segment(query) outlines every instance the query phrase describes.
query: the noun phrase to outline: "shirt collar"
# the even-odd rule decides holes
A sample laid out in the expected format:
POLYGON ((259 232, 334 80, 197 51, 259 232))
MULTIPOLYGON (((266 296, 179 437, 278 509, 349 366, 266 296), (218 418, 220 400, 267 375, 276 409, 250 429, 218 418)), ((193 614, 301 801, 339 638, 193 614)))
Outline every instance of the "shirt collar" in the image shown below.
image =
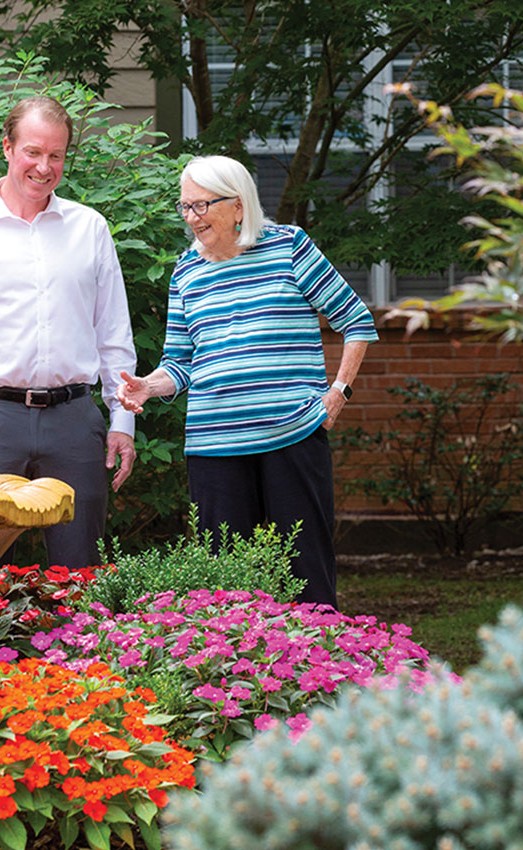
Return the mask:
MULTIPOLYGON (((49 214, 54 214, 63 217, 64 213, 63 209, 62 200, 52 191, 47 207, 43 211, 36 216, 34 220, 36 220, 41 216, 45 216, 49 214)), ((12 213, 4 201, 0 193, 0 218, 13 218, 18 219, 19 217, 12 213)), ((3 181, 0 179, 0 188, 3 181)))

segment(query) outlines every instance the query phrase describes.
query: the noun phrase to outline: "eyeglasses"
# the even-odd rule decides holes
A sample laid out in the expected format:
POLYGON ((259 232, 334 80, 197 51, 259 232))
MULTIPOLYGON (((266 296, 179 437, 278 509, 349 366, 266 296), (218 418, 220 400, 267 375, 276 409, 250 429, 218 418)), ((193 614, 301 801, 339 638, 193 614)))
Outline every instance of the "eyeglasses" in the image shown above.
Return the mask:
POLYGON ((210 201, 204 200, 195 201, 195 202, 191 204, 179 202, 176 203, 175 208, 178 214, 186 218, 190 210, 199 217, 205 216, 207 213, 210 206, 222 201, 232 199, 227 197, 220 197, 210 201))

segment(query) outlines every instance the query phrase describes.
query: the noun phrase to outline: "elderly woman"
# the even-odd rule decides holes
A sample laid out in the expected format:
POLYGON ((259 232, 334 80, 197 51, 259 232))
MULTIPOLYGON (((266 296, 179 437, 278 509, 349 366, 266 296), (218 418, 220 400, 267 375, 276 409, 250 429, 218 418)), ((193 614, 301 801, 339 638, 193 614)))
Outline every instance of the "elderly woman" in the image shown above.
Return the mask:
POLYGON ((263 521, 274 522, 280 531, 287 532, 298 519, 304 521, 296 543, 300 553, 293 565, 294 574, 308 581, 300 600, 336 606, 336 573, 333 541, 334 507, 331 459, 327 435, 352 393, 351 387, 368 346, 377 336, 371 314, 357 295, 300 227, 275 224, 264 217, 253 178, 241 163, 225 156, 202 156, 189 161, 181 176, 181 198, 177 208, 195 235, 193 243, 178 260, 171 279, 164 353, 158 368, 146 377, 136 377, 123 372, 118 397, 125 408, 140 414, 146 401, 155 395, 169 400, 188 389, 185 449, 191 500, 198 504, 201 528, 209 528, 218 543, 221 522, 246 537, 263 521), (335 382, 328 387, 318 314, 323 313, 332 328, 344 335, 344 347, 335 382))

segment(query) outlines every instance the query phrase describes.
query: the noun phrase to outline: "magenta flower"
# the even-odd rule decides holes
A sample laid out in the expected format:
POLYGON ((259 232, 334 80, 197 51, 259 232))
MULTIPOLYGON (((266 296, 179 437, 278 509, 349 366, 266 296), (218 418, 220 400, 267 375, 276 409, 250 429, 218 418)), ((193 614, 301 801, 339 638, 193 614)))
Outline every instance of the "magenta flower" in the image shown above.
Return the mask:
POLYGON ((281 690, 282 686, 282 682, 274 677, 270 676, 264 678, 260 677, 258 680, 261 685, 263 691, 267 693, 281 690))
POLYGON ((19 652, 8 647, 0 647, 0 662, 11 662, 18 658, 19 652))
POLYGON ((138 666, 138 667, 146 665, 146 662, 142 657, 141 653, 137 650, 131 649, 124 653, 120 656, 119 661, 120 666, 125 668, 128 667, 138 666))
POLYGON ((193 695, 209 700, 214 703, 224 701, 226 697, 226 692, 221 688, 217 688, 208 683, 193 690, 193 695))
POLYGON ((230 695, 236 699, 250 699, 252 695, 252 691, 248 688, 235 684, 230 689, 230 695))
POLYGON ((269 714, 265 713, 255 718, 254 723, 255 728, 260 731, 265 731, 273 728, 279 724, 279 720, 269 714))
POLYGON ((234 718, 239 716, 243 713, 242 709, 236 701, 229 699, 225 699, 223 707, 220 711, 220 715, 225 717, 234 718))
POLYGON ((290 728, 289 738, 295 743, 302 737, 302 735, 313 725, 305 713, 301 713, 289 718, 285 722, 290 728))
POLYGON ((253 676, 256 672, 256 668, 254 664, 248 658, 242 658, 232 666, 232 673, 236 675, 242 673, 246 673, 253 676))

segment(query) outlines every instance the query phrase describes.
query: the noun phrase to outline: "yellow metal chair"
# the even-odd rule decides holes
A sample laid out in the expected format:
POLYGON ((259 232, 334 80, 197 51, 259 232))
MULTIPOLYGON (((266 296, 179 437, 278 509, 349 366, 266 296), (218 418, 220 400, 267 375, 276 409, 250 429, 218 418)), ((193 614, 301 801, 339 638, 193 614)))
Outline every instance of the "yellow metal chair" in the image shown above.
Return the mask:
POLYGON ((20 476, 8 474, 0 474, 0 556, 7 550, 24 530, 36 527, 44 527, 72 521, 74 517, 74 489, 64 482, 51 478, 42 478, 30 480, 20 476))

